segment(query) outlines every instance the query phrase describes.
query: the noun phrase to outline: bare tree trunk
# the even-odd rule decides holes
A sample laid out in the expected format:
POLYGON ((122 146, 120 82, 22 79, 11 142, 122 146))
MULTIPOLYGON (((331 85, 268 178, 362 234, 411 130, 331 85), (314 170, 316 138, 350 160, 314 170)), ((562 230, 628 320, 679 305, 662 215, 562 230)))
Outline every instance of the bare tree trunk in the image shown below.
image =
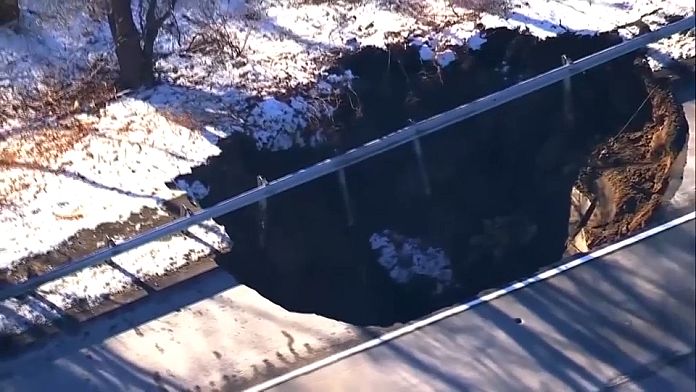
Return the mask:
POLYGON ((143 36, 143 52, 146 65, 151 71, 154 67, 154 44, 163 25, 173 14, 176 5, 179 0, 170 0, 161 16, 157 17, 158 0, 149 0, 148 7, 146 14, 143 36))
POLYGON ((111 8, 108 18, 111 31, 116 47, 116 54, 118 59, 120 70, 120 80, 124 88, 137 88, 143 86, 151 86, 154 82, 154 75, 151 52, 148 57, 144 52, 140 42, 140 35, 133 20, 131 8, 131 0, 111 0, 111 8))
POLYGON ((1 25, 17 20, 19 17, 20 12, 19 9, 18 0, 0 0, 0 25, 1 25))

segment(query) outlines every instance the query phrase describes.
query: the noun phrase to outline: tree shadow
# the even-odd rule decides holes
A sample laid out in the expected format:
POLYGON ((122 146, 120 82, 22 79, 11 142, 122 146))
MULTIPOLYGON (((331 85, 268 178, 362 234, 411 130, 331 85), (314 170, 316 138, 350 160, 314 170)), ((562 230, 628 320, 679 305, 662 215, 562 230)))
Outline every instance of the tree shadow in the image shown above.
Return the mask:
POLYGON ((129 362, 103 344, 110 338, 210 297, 236 286, 237 282, 230 276, 219 271, 212 271, 164 289, 153 290, 144 298, 122 306, 116 310, 68 327, 58 324, 59 332, 37 339, 31 345, 8 347, 0 353, 0 390, 33 391, 45 390, 47 382, 59 384, 67 388, 59 390, 68 390, 88 385, 99 390, 164 390, 178 391, 183 390, 172 377, 165 374, 148 374, 136 364, 129 362), (34 378, 28 368, 35 367, 42 363, 42 377, 34 378))
POLYGON ((317 49, 329 52, 339 49, 341 47, 332 45, 309 38, 303 36, 289 28, 279 25, 277 19, 274 17, 269 17, 257 25, 261 30, 271 35, 276 35, 283 39, 288 39, 293 41, 305 48, 306 50, 317 49))
MULTIPOLYGON (((59 42, 54 34, 45 34, 45 27, 41 22, 41 18, 34 12, 28 9, 22 9, 22 15, 14 28, 4 27, 0 28, 0 41, 5 48, 20 48, 19 53, 24 55, 41 56, 42 60, 46 61, 46 57, 50 56, 48 49, 55 50, 55 49, 67 51, 75 47, 65 47, 64 44, 72 44, 69 42, 59 42)), ((8 67, 0 67, 0 70, 6 69, 10 72, 0 72, 0 85, 12 85, 16 83, 20 80, 26 78, 26 75, 19 76, 9 68, 11 64, 18 68, 27 65, 22 57, 17 57, 6 54, 2 59, 8 67)), ((31 78, 35 78, 36 75, 31 68, 25 68, 23 73, 29 73, 31 78)))
POLYGON ((157 110, 159 114, 171 122, 200 133, 210 144, 216 144, 222 138, 240 130, 246 120, 240 117, 240 107, 244 107, 254 97, 233 86, 228 86, 226 93, 217 93, 197 88, 163 82, 157 86, 140 94, 134 94, 133 98, 141 100, 157 110), (210 130, 215 128, 215 132, 210 130))
MULTIPOLYGON (((185 156, 180 154, 157 146, 150 144, 145 146, 149 149, 153 149, 164 153, 175 159, 194 165, 197 163, 185 156)), ((106 135, 100 134, 96 134, 92 137, 107 139, 111 141, 125 143, 129 144, 133 146, 138 146, 142 148, 142 144, 137 143, 123 138, 117 138, 113 136, 106 135)))
POLYGON ((38 361, 31 363, 24 363, 18 368, 0 371, 0 388, 6 391, 43 391, 50 387, 55 390, 77 390, 122 391, 130 390, 153 391, 181 391, 185 389, 168 373, 151 372, 126 359, 115 351, 102 346, 96 346, 83 349, 68 359, 58 358, 49 361, 43 360, 40 372, 24 370, 36 366, 38 361))
POLYGON ((91 179, 80 173, 65 169, 55 169, 35 163, 31 163, 12 161, 14 162, 0 161, 0 167, 9 168, 20 168, 52 174, 60 177, 64 177, 68 179, 85 183, 96 188, 113 192, 129 197, 154 200, 161 204, 165 202, 165 199, 153 195, 141 194, 124 190, 117 187, 110 186, 91 179))
POLYGON ((331 354, 333 350, 346 349, 369 336, 355 329, 354 337, 342 340, 330 332, 298 319, 288 313, 281 315, 273 311, 277 305, 249 304, 246 294, 231 294, 238 283, 222 270, 218 269, 162 290, 155 290, 139 301, 125 305, 117 310, 74 325, 70 330, 63 328, 60 332, 28 346, 0 351, 0 389, 10 391, 43 391, 49 384, 63 390, 156 390, 181 391, 193 387, 193 379, 202 379, 198 373, 187 380, 187 373, 204 366, 210 370, 208 385, 201 385, 204 391, 208 387, 231 391, 241 390, 331 354), (258 346, 249 346, 255 361, 242 360, 239 366, 228 366, 230 362, 216 362, 223 358, 234 358, 244 351, 231 341, 213 341, 206 330, 227 337, 230 330, 245 331, 245 319, 263 320, 265 334, 277 334, 287 341, 286 345, 268 346, 270 336, 264 335, 258 346), (310 336, 320 347, 297 342, 295 333, 310 336), (178 312, 189 313, 190 317, 174 321, 165 317, 178 312), (131 344, 144 346, 144 353, 127 353, 131 344), (199 361, 210 353, 210 363, 205 365, 190 361, 199 361), (178 350, 192 353, 190 359, 177 354, 178 350), (149 355, 139 364, 133 361, 142 355, 149 355), (195 306, 202 300, 208 300, 204 308, 195 306), (161 359, 156 351, 145 348, 154 346, 160 351, 161 359), (173 344, 163 343, 163 339, 181 342, 173 344), (210 346, 200 346, 201 342, 218 343, 210 346), (170 361, 179 363, 168 368, 165 364, 170 361), (243 309, 243 315, 236 316, 236 309, 243 309), (225 309, 226 315, 218 316, 225 309))

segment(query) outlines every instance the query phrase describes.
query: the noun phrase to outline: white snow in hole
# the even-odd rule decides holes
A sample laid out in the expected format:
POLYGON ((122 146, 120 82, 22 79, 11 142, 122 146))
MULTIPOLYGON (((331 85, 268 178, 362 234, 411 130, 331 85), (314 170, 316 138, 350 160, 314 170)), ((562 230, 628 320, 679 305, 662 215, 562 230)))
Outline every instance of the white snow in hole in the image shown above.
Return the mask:
POLYGON ((424 45, 420 47, 419 51, 420 57, 422 61, 431 61, 433 60, 435 55, 432 49, 427 46, 428 45, 424 45))
POLYGON ((436 293, 452 284, 452 278, 451 262, 443 250, 425 245, 419 239, 408 238, 389 230, 374 234, 370 237, 371 248, 379 254, 378 263, 389 272, 389 276, 396 282, 400 284, 407 284, 417 276, 428 277, 436 282, 436 293))
POLYGON ((176 181, 177 187, 182 190, 185 191, 188 195, 197 200, 202 200, 208 195, 210 191, 210 187, 205 185, 201 181, 195 180, 189 184, 186 180, 180 179, 176 181))
POLYGON ((467 39, 467 46, 473 50, 479 50, 483 44, 487 42, 487 40, 482 36, 480 32, 476 32, 476 33, 472 35, 467 39))
MULTIPOLYGON (((181 1, 176 13, 183 43, 180 47, 170 23, 165 26, 156 43, 157 67, 167 84, 116 99, 97 113, 80 114, 61 122, 46 118, 37 125, 41 132, 19 133, 29 127, 23 111, 36 115, 21 102, 28 90, 44 94, 52 83, 71 83, 88 74, 93 63, 117 64, 107 21, 93 19, 82 7, 51 0, 20 1, 23 17, 15 28, 0 27, 0 100, 9 103, 2 108, 19 108, 23 114, 0 120, 0 153, 10 152, 15 165, 0 168, 0 195, 5 203, 0 203, 0 241, 0 269, 10 268, 30 256, 52 250, 81 229, 91 229, 102 223, 121 221, 144 207, 158 208, 163 201, 182 195, 182 191, 168 189, 165 184, 220 153, 216 143, 234 131, 252 134, 263 148, 282 149, 306 142, 298 135, 313 119, 331 116, 330 95, 353 78, 353 74, 325 75, 323 67, 330 52, 347 46, 387 45, 387 34, 396 33, 421 48, 441 66, 449 65, 456 56, 447 46, 463 45, 477 51, 486 41, 472 21, 461 21, 440 29, 430 27, 452 19, 452 11, 447 1, 423 0, 424 12, 416 16, 383 6, 381 1, 371 0, 355 3, 298 4, 290 1, 264 1, 220 0, 210 14, 203 12, 199 1, 181 1), (246 36, 243 54, 237 58, 218 58, 219 53, 187 53, 185 49, 193 36, 213 27, 236 38, 239 47, 246 36), (287 96, 287 88, 300 85, 312 86, 297 96, 287 96), (83 135, 75 127, 75 121, 90 130, 83 135), (37 151, 52 152, 39 158, 37 151)), ((544 39, 568 30, 587 34, 610 30, 656 10, 656 14, 643 19, 652 29, 667 24, 666 15, 689 15, 695 11, 692 0, 592 0, 513 0, 514 12, 505 18, 483 14, 481 20, 486 28, 501 27, 520 28, 544 39)), ((73 300, 58 294, 58 289, 91 303, 109 291, 106 281, 118 288, 131 283, 109 267, 97 267, 46 287, 55 302, 66 306, 73 300)), ((129 268, 144 265, 143 275, 161 273, 182 264, 182 254, 200 255, 199 243, 176 236, 147 246, 129 268)), ((649 63, 656 69, 673 60, 694 56, 694 32, 664 39, 649 46, 649 63)), ((1 306, 30 314, 32 306, 7 300, 1 306)), ((393 272, 399 280, 424 268, 415 267, 393 272)), ((438 260, 437 253, 425 251, 426 258, 411 259, 415 266, 423 265, 422 260, 438 260)), ((15 330, 19 324, 1 319, 0 329, 15 330)), ((309 143, 321 142, 321 132, 315 133, 309 143)), ((225 232, 212 244, 222 247, 225 232)), ((203 191, 193 182, 187 192, 203 191)), ((403 246, 394 252, 407 252, 403 246)), ((622 32, 628 39, 633 32, 622 32)))
POLYGON ((437 63, 442 67, 445 67, 456 60, 456 55, 452 50, 448 49, 444 51, 437 54, 436 59, 437 63))
MULTIPOLYGON (((355 77, 350 70, 346 70, 343 74, 330 74, 326 77, 326 81, 330 83, 337 84, 345 83, 350 81, 355 78, 355 77)), ((326 83, 324 82, 319 82, 322 83, 326 83)))

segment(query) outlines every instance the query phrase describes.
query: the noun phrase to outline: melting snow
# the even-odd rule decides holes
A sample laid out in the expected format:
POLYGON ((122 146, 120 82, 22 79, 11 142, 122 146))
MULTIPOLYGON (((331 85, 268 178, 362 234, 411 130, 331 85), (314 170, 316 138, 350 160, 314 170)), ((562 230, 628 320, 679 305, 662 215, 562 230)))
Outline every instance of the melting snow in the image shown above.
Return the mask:
POLYGON ((482 36, 481 32, 477 31, 467 39, 467 44, 471 49, 475 50, 479 50, 484 43, 488 41, 482 36))
POLYGON ((435 55, 432 49, 430 49, 427 45, 423 45, 422 47, 421 45, 419 52, 421 60, 426 61, 432 61, 435 55))
POLYGON ((423 276, 434 280, 437 284, 436 293, 452 284, 452 273, 450 260, 442 249, 426 246, 418 239, 407 238, 389 230, 379 233, 373 234, 370 239, 371 248, 379 253, 378 263, 388 271, 391 278, 396 282, 402 284, 408 283, 416 276, 423 276))
POLYGON ((456 54, 451 50, 448 49, 444 51, 437 54, 436 59, 437 63, 442 67, 445 67, 451 63, 456 60, 456 54))

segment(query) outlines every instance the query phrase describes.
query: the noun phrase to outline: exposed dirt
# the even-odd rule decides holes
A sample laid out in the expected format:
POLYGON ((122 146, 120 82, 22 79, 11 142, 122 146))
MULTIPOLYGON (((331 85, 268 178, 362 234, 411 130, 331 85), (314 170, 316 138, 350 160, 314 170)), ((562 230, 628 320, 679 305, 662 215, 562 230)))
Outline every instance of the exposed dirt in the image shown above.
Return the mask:
POLYGON ((105 60, 98 59, 89 65, 89 71, 84 77, 69 83, 59 83, 47 77, 40 81, 44 87, 39 91, 23 91, 14 99, 0 106, 0 124, 4 124, 10 119, 22 118, 21 126, 13 127, 0 134, 0 141, 16 136, 32 137, 33 133, 40 131, 45 127, 48 120, 65 122, 72 115, 79 113, 93 113, 105 107, 107 103, 117 97, 117 92, 114 81, 116 77, 116 71, 108 66, 105 60))
POLYGON ((622 133, 611 139, 593 152, 588 166, 581 174, 578 188, 585 192, 588 199, 599 196, 599 207, 590 217, 587 224, 579 234, 586 247, 590 249, 613 241, 642 228, 658 206, 668 186, 673 165, 688 139, 688 126, 680 105, 676 103, 672 94, 658 80, 646 80, 646 88, 650 93, 651 118, 642 129, 622 133))
MULTIPOLYGON (((687 125, 666 84, 654 78, 639 54, 629 55, 573 78, 568 91, 559 83, 421 140, 433 194, 426 197, 413 150, 407 146, 349 168, 346 172, 354 223, 349 227, 337 176, 329 176, 269 199, 263 231, 259 206, 252 206, 218 219, 236 244, 230 253, 219 258, 220 265, 271 300, 291 310, 316 313, 352 323, 387 325, 417 317, 495 286, 522 277, 561 259, 569 238, 570 195, 574 185, 591 200, 595 193, 604 192, 599 211, 615 211, 599 225, 595 217, 583 232, 592 247, 602 245, 641 228, 664 191, 671 165, 686 140, 687 125), (391 229, 444 249, 452 260, 457 286, 433 296, 433 283, 425 278, 404 286, 392 282, 368 245, 371 233, 391 229), (601 187, 587 185, 602 182, 601 187)), ((301 148, 280 152, 256 151, 253 141, 239 134, 222 142, 223 153, 189 175, 211 185, 212 191, 203 202, 204 207, 256 186, 257 174, 271 180, 417 121, 501 89, 560 65, 562 53, 574 60, 620 42, 616 34, 582 37, 566 35, 544 41, 511 30, 488 30, 488 43, 479 51, 468 53, 457 47, 458 61, 443 69, 420 61, 416 48, 395 45, 386 50, 368 47, 339 59, 336 69, 350 69, 357 77, 335 115, 336 129, 331 146, 315 150, 301 148)))

